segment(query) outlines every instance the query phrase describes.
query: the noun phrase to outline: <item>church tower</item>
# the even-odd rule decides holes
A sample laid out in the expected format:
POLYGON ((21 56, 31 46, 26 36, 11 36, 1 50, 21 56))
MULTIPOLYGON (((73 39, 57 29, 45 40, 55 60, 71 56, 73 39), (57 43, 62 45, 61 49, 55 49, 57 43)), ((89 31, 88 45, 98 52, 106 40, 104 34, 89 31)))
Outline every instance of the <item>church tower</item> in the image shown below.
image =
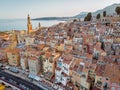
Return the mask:
POLYGON ((27 24, 28 29, 27 33, 30 34, 32 31, 32 27, 31 20, 29 15, 28 13, 27 24))
POLYGON ((41 30, 41 26, 40 21, 38 25, 39 30, 41 30))

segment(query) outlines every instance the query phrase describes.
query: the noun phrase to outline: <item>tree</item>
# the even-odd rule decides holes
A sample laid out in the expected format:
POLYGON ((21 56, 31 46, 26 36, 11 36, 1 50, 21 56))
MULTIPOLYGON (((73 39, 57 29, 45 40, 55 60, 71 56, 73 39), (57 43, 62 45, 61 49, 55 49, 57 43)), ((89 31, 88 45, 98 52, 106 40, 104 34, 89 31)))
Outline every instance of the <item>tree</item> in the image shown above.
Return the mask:
POLYGON ((116 7, 115 12, 116 10, 117 15, 120 15, 120 7, 116 7))
POLYGON ((101 42, 101 49, 104 50, 104 46, 105 48, 104 43, 104 42, 101 42))
POLYGON ((84 21, 90 21, 92 17, 92 13, 90 11, 84 19, 84 21))
POLYGON ((103 17, 106 17, 106 11, 103 12, 103 17))
POLYGON ((97 14, 96 19, 100 19, 100 14, 101 13, 97 14))
POLYGON ((84 19, 84 21, 87 21, 87 15, 84 19))
POLYGON ((77 19, 74 19, 73 22, 77 22, 77 19))
POLYGON ((43 74, 44 73, 43 68, 43 57, 41 56, 39 57, 40 63, 40 72, 43 74))
POLYGON ((88 16, 87 20, 90 21, 92 17, 92 14, 90 13, 88 13, 88 14, 87 18, 88 16))

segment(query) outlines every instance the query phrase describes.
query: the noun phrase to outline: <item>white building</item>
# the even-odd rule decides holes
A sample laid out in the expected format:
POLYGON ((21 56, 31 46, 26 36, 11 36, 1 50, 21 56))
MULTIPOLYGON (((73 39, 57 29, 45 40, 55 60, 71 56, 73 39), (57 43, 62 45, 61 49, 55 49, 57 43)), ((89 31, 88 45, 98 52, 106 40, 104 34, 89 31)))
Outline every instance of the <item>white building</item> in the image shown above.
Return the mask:
POLYGON ((56 83, 62 83, 65 87, 67 83, 70 79, 70 67, 74 59, 71 55, 63 55, 58 59, 57 63, 57 67, 55 71, 55 77, 56 83))
POLYGON ((39 73, 40 69, 40 64, 39 60, 35 57, 29 57, 28 62, 29 70, 30 74, 35 75, 37 75, 39 73))
POLYGON ((28 61, 26 57, 21 57, 20 62, 22 69, 25 70, 28 68, 28 61))

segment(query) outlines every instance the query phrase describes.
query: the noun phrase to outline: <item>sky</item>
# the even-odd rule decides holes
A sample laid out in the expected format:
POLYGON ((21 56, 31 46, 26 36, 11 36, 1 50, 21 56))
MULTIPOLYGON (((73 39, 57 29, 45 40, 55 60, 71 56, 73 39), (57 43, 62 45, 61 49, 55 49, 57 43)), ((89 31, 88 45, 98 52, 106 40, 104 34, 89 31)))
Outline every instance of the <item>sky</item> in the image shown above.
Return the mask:
POLYGON ((81 12, 93 12, 99 9, 101 9, 109 5, 116 3, 120 3, 120 0, 0 0, 0 19, 7 19, 22 18, 26 18, 29 13, 31 17, 31 18, 46 17, 50 17, 59 16, 57 17, 64 16, 73 16, 79 14, 81 12))

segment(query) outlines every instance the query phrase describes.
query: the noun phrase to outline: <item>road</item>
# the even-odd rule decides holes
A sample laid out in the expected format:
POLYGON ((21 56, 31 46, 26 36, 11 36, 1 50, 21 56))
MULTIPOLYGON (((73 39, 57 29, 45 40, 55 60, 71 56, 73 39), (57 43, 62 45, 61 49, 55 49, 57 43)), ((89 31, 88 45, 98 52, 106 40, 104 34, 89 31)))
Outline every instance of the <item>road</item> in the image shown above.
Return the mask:
MULTIPOLYGON (((10 86, 12 89, 13 90, 21 90, 21 88, 15 86, 4 80, 0 78, 0 83, 4 83, 6 86, 10 86)), ((7 89, 6 88, 6 90, 7 90, 7 89)))
MULTIPOLYGON (((22 87, 20 85, 22 85, 28 88, 28 90, 45 90, 40 87, 30 82, 29 82, 18 77, 14 76, 1 70, 0 70, 0 78, 1 76, 5 77, 7 81, 8 80, 8 83, 10 80, 17 82, 16 84, 18 87, 22 87)), ((22 89, 22 90, 26 90, 26 89, 22 89)), ((23 88, 23 87, 22 88, 23 88)))
MULTIPOLYGON (((20 69, 21 68, 17 68, 19 72, 20 73, 14 73, 9 70, 9 69, 8 69, 4 67, 9 67, 10 68, 11 66, 4 64, 3 65, 4 69, 3 70, 4 72, 9 73, 9 74, 14 76, 15 77, 25 80, 32 83, 33 84, 44 89, 45 90, 54 90, 59 89, 57 90, 61 89, 59 90, 64 90, 64 88, 60 86, 50 82, 46 80, 43 76, 38 76, 40 77, 42 81, 37 81, 33 79, 28 78, 29 73, 25 71, 20 69)), ((1 69, 2 69, 2 68, 1 67, 1 69)))

